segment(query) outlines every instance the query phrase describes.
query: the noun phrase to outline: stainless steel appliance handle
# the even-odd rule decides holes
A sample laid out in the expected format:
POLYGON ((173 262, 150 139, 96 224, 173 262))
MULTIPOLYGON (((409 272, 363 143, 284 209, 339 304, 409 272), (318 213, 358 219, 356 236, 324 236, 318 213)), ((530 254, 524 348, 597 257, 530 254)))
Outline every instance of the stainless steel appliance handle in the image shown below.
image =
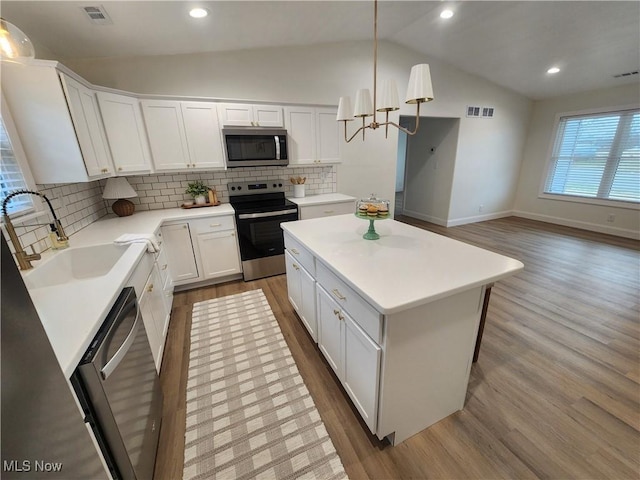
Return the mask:
POLYGON ((275 135, 274 137, 275 143, 275 155, 277 160, 280 160, 280 147, 279 136, 275 135))
POLYGON ((120 363, 131 347, 139 329, 141 317, 139 305, 136 305, 137 308, 135 321, 127 337, 118 350, 104 366, 100 371, 102 379, 105 380, 110 376, 120 363))
POLYGON ((266 212, 249 214, 240 214, 238 217, 239 220, 259 218, 277 216, 296 213, 298 209, 290 209, 286 210, 270 212, 266 212))

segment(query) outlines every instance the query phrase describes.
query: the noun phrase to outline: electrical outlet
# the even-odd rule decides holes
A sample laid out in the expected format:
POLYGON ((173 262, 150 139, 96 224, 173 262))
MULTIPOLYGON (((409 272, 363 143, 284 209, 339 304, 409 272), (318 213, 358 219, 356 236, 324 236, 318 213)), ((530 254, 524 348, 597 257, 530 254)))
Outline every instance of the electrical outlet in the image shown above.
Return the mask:
POLYGON ((616 215, 614 214, 608 214, 607 218, 607 222, 611 223, 615 222, 616 215))
POLYGON ((484 206, 481 203, 478 208, 478 212, 480 213, 484 212, 483 211, 484 206))

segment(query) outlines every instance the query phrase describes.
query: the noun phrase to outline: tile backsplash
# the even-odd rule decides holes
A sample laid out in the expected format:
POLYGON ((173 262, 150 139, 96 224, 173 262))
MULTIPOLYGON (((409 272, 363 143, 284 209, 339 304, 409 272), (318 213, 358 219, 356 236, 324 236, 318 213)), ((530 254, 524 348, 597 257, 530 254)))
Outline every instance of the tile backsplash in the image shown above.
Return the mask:
MULTIPOLYGON (((188 183, 199 179, 206 185, 215 189, 219 200, 226 204, 229 200, 227 184, 233 182, 258 181, 268 179, 281 179, 286 188, 286 196, 293 196, 293 186, 290 181, 290 177, 306 177, 306 195, 336 192, 336 167, 331 165, 326 166, 290 167, 268 167, 236 168, 223 171, 156 174, 127 177, 132 187, 137 192, 138 197, 130 199, 136 206, 137 211, 179 207, 184 201, 193 199, 188 195, 184 193, 188 183)), ((110 206, 113 201, 104 202, 110 213, 110 206)))
MULTIPOLYGON (((153 210, 178 207, 186 200, 191 200, 190 196, 184 193, 188 183, 197 180, 216 190, 219 200, 224 203, 229 201, 227 183, 276 179, 281 180, 286 187, 286 196, 293 196, 293 185, 289 182, 290 177, 306 177, 306 195, 310 195, 336 192, 337 179, 336 166, 332 165, 323 166, 242 168, 229 169, 225 171, 172 173, 132 176, 126 177, 139 197, 130 199, 136 206, 137 211, 153 210)), ((66 232, 69 236, 111 212, 112 200, 103 200, 102 193, 106 179, 85 183, 37 185, 37 190, 47 196, 51 203, 66 232)), ((16 231, 25 250, 31 251, 31 245, 38 254, 50 248, 48 225, 53 219, 42 216, 22 225, 15 223, 16 231)))
MULTIPOLYGON (((102 198, 102 188, 99 181, 84 183, 37 185, 37 190, 49 199, 68 236, 69 236, 97 220, 108 213, 102 198)), ((15 229, 25 250, 31 252, 31 245, 38 254, 50 248, 49 237, 49 225, 53 219, 45 203, 44 208, 47 216, 43 215, 23 223, 14 222, 15 229)), ((13 244, 9 247, 14 251, 13 244)))

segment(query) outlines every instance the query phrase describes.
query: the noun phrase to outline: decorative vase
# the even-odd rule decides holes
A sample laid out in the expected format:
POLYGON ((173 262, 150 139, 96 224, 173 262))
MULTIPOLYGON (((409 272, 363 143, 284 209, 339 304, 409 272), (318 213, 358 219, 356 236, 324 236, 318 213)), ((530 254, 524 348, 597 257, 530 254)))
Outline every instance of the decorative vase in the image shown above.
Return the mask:
POLYGON ((201 195, 194 198, 195 202, 197 205, 201 205, 206 203, 206 197, 203 195, 201 195))

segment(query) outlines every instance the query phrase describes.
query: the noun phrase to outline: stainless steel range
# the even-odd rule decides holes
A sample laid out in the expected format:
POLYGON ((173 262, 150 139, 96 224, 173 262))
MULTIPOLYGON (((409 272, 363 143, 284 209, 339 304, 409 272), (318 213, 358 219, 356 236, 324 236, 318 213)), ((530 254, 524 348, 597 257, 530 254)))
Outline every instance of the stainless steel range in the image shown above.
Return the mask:
POLYGON ((234 209, 238 231, 240 252, 242 261, 244 281, 285 273, 284 238, 280 223, 288 221, 298 220, 298 206, 285 198, 283 181, 277 179, 251 182, 228 183, 230 202, 234 209))

